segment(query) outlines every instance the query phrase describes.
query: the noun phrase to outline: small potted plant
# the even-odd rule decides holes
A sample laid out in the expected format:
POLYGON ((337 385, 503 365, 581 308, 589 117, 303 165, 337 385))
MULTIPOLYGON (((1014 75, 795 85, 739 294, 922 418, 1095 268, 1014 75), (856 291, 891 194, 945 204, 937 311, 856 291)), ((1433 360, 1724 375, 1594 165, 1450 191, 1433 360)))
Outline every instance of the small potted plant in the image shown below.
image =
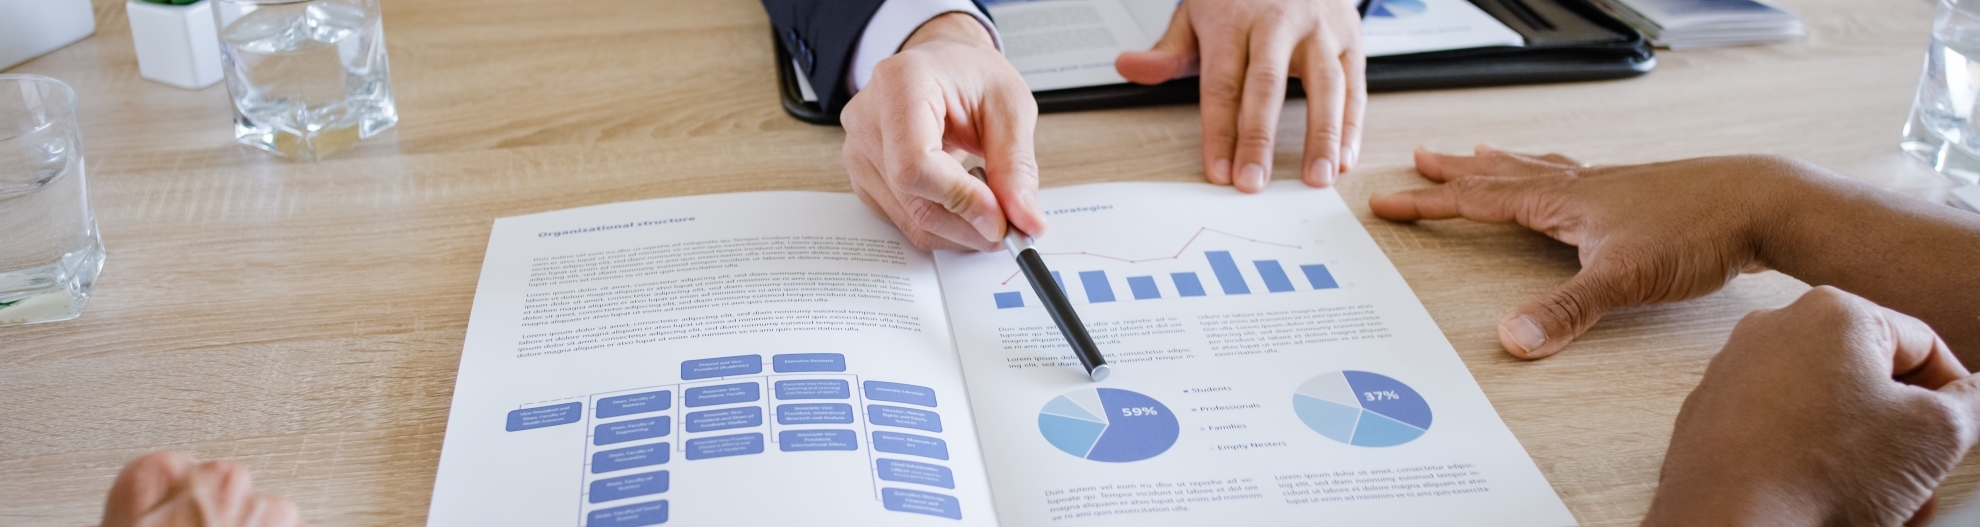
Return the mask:
POLYGON ((146 79, 186 89, 200 89, 213 85, 223 78, 217 30, 209 0, 127 0, 126 7, 141 74, 146 79))

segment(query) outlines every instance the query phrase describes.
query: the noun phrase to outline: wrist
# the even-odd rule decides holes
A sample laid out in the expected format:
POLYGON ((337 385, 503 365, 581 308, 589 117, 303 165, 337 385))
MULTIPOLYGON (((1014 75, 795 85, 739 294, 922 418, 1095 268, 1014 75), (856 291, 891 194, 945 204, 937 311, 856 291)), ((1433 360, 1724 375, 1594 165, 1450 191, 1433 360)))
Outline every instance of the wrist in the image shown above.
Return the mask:
POLYGON ((990 33, 974 15, 959 10, 939 15, 922 24, 901 46, 902 51, 921 45, 937 42, 947 42, 981 47, 995 51, 997 46, 990 33))

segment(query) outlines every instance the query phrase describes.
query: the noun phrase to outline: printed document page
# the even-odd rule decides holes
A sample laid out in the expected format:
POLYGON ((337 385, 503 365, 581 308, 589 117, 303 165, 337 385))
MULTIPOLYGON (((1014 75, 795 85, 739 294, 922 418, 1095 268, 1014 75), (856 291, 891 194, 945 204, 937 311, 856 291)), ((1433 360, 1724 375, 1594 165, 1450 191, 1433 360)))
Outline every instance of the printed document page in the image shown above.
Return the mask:
MULTIPOLYGON (((988 0, 984 1, 994 19, 1007 57, 1034 91, 1040 91, 1127 83, 1115 70, 1115 60, 1121 52, 1149 49, 1166 31, 1178 0, 988 0)), ((1370 57, 1492 46, 1522 46, 1523 37, 1466 0, 1376 0, 1362 23, 1364 50, 1370 57)))
POLYGON ((428 523, 432 526, 672 526, 840 524, 887 526, 996 525, 977 441, 932 262, 850 194, 775 192, 692 197, 615 204, 501 219, 495 223, 473 306, 428 523))
POLYGON ((1044 190, 1040 195, 1052 225, 1038 247, 1113 367, 1111 379, 1091 383, 1011 258, 1004 253, 935 253, 999 513, 1007 525, 1307 525, 1323 517, 1328 524, 1404 526, 1566 526, 1576 522, 1504 424, 1416 297, 1335 191, 1284 180, 1255 196, 1212 185, 1160 183, 1103 184, 1044 190))

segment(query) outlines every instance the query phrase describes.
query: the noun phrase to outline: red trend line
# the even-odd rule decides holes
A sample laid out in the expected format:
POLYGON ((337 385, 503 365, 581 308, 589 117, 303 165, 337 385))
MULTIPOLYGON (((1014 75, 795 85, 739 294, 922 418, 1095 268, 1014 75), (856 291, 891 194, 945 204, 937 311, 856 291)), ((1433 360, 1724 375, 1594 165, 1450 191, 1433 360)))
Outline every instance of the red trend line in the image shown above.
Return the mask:
MULTIPOLYGON (((1087 256, 1118 261, 1133 264, 1146 262, 1179 259, 1201 235, 1207 232, 1225 235, 1242 240, 1255 243, 1298 249, 1302 249, 1301 246, 1265 241, 1247 237, 1228 232, 1206 227, 1202 227, 1185 242, 1174 254, 1164 257, 1133 259, 1084 251, 1074 252, 1041 252, 1041 256, 1087 256)), ((1006 278, 1000 285, 1008 285, 1010 281, 1020 275, 1022 271, 1018 271, 1006 278)))

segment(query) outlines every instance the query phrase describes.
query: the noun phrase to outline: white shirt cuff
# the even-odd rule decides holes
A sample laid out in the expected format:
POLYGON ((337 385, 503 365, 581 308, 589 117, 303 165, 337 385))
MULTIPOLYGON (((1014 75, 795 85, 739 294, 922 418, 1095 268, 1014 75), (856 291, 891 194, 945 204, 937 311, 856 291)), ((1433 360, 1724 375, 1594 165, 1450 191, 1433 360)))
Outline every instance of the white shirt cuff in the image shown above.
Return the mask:
POLYGON ((878 62, 896 53, 905 42, 920 26, 938 16, 953 12, 967 13, 975 17, 987 30, 998 49, 1002 50, 1002 42, 997 31, 986 15, 969 0, 885 0, 868 22, 857 45, 846 82, 853 94, 869 82, 878 62))

